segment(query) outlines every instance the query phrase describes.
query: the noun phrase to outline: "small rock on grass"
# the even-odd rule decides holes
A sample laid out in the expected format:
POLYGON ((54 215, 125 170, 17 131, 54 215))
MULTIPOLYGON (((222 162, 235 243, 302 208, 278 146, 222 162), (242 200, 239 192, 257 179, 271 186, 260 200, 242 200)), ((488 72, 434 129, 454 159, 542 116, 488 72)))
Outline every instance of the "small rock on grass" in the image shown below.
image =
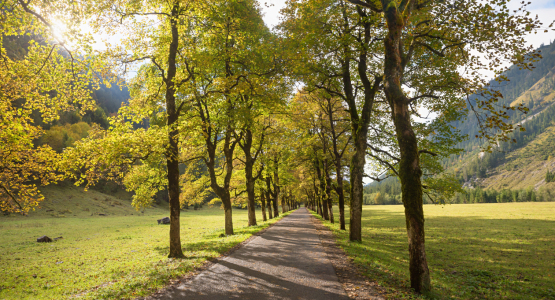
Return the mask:
POLYGON ((170 224, 170 218, 168 217, 167 217, 157 220, 158 224, 170 224))
POLYGON ((45 235, 43 236, 42 236, 38 238, 37 237, 37 242, 41 242, 45 243, 48 242, 52 242, 52 239, 45 235))

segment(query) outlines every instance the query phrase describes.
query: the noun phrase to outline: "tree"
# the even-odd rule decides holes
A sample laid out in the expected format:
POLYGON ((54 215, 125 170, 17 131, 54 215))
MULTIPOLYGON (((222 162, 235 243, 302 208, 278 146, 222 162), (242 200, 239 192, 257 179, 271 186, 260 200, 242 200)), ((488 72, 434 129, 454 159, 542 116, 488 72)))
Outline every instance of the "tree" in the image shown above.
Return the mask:
MULTIPOLYGON (((504 1, 494 1, 487 3, 476 1, 423 2, 412 0, 397 2, 393 0, 369 1, 348 0, 354 4, 382 14, 385 22, 384 49, 384 91, 391 110, 391 119, 394 125, 400 154, 398 174, 402 187, 402 198, 405 208, 409 241, 411 287, 418 293, 430 291, 430 280, 425 251, 424 217, 422 206, 423 187, 420 154, 435 155, 419 145, 412 118, 411 105, 428 103, 432 109, 441 113, 440 117, 451 114, 454 107, 463 107, 465 96, 476 92, 485 98, 477 101, 475 106, 468 102, 472 110, 476 112, 481 126, 480 136, 494 142, 498 139, 505 139, 514 126, 504 122, 507 108, 499 110, 494 104, 501 96, 497 90, 484 88, 487 84, 475 73, 459 74, 458 69, 464 67, 472 71, 486 67, 498 71, 497 81, 502 81, 500 62, 505 61, 514 62, 523 67, 530 67, 528 59, 536 57, 528 53, 531 49, 525 46, 523 35, 538 28, 540 22, 527 17, 526 13, 513 16, 504 1), (471 50, 484 55, 490 61, 485 67, 471 50), (408 86, 416 91, 409 96, 408 86), (483 109, 485 116, 478 114, 477 109, 483 109), (492 134, 490 129, 497 130, 498 134, 492 134)), ((522 9, 526 11, 524 3, 522 9)))
POLYGON ((111 61, 113 67, 118 69, 122 77, 138 68, 137 76, 130 80, 130 92, 132 98, 128 107, 123 108, 118 116, 111 121, 111 127, 105 132, 98 130, 88 139, 77 146, 66 154, 66 166, 69 173, 78 171, 81 166, 87 169, 83 175, 69 175, 80 179, 80 183, 86 180, 88 185, 103 177, 116 180, 123 180, 127 187, 135 191, 134 204, 137 208, 149 205, 154 194, 167 186, 170 210, 170 242, 169 257, 183 258, 180 237, 180 200, 179 143, 179 119, 183 115, 186 101, 178 98, 178 92, 192 77, 192 69, 188 68, 188 57, 178 55, 183 43, 191 42, 183 38, 183 31, 190 30, 190 3, 186 1, 174 1, 161 3, 149 1, 118 1, 117 3, 109 2, 96 2, 88 8, 88 13, 96 16, 91 19, 91 27, 125 37, 116 45, 109 45, 102 55, 111 61), (156 124, 147 129, 135 129, 133 124, 141 123, 151 117, 156 124), (181 65, 187 67, 177 70, 181 65))
POLYGON ((81 52, 82 57, 78 58, 66 47, 68 42, 75 42, 72 36, 53 35, 52 19, 60 15, 66 15, 65 21, 70 24, 69 29, 79 26, 80 15, 64 2, 53 8, 38 10, 37 7, 48 6, 47 2, 11 1, 0 4, 0 106, 0 210, 10 212, 26 213, 39 205, 44 198, 38 189, 37 184, 46 185, 61 179, 57 169, 58 154, 48 145, 35 147, 34 143, 44 132, 40 125, 55 122, 63 111, 78 111, 82 113, 95 107, 89 86, 98 87, 99 79, 92 75, 91 69, 106 71, 100 62, 90 57, 88 52, 81 52), (16 42, 8 49, 4 48, 6 38, 16 42))

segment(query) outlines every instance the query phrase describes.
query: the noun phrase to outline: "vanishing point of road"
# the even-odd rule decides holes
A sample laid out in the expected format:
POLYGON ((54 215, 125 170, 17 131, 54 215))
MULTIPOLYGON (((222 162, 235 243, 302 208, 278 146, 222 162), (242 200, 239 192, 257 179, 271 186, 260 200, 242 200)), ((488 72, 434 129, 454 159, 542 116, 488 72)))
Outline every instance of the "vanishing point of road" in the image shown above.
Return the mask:
POLYGON ((325 300, 330 299, 345 300, 349 298, 339 282, 332 264, 328 258, 320 241, 316 228, 311 220, 311 216, 306 208, 300 208, 281 220, 228 256, 219 260, 207 269, 191 279, 167 289, 154 298, 159 299, 189 299, 194 300, 245 299, 286 299, 305 300, 312 299, 325 300))

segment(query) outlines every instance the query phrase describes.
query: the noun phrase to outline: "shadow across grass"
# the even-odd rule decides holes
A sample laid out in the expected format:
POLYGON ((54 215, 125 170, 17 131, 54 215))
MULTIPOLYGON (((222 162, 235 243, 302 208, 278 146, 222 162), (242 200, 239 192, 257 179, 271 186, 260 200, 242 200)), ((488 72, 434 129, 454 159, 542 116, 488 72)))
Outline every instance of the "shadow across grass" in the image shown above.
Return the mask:
POLYGON ((181 213, 181 239, 186 259, 168 259, 168 227, 157 224, 156 220, 168 215, 164 211, 160 214, 125 216, 57 218, 46 217, 24 218, 0 218, 0 251, 0 299, 60 299, 76 297, 83 299, 128 299, 148 295, 169 283, 173 279, 181 277, 200 267, 208 260, 219 256, 257 232, 280 219, 274 219, 267 222, 260 222, 258 226, 247 227, 248 221, 247 212, 242 210, 234 211, 234 227, 236 234, 232 236, 218 237, 223 233, 224 215, 222 210, 217 208, 209 208, 181 213), (37 243, 36 238, 45 234, 51 237, 63 236, 63 239, 53 243, 37 243))
MULTIPOLYGON (((145 279, 142 280, 134 280, 130 283, 118 284, 115 282, 95 291, 95 298, 106 299, 117 299, 124 298, 130 294, 134 296, 146 296, 170 283, 174 279, 182 277, 195 270, 203 266, 206 262, 214 259, 224 254, 251 236, 273 224, 291 213, 289 212, 266 222, 261 222, 256 226, 243 226, 234 228, 235 234, 223 237, 219 236, 223 232, 223 228, 214 228, 201 233, 202 239, 192 242, 182 242, 182 247, 185 258, 181 259, 165 259, 153 264, 140 275, 145 279)), ((169 251, 169 246, 157 246, 152 249, 160 256, 166 256, 169 251)), ((127 277, 137 275, 135 274, 126 274, 127 277)))
MULTIPOLYGON (((521 208, 525 213, 519 214, 514 212, 513 207, 505 204, 496 206, 454 205, 446 207, 447 213, 440 207, 426 207, 426 250, 432 280, 433 292, 424 298, 437 299, 555 299, 555 254, 552 250, 552 246, 555 242, 555 221, 536 209, 546 209, 542 207, 521 208), (471 216, 475 210, 477 216, 471 216), (458 209, 464 210, 457 214, 458 209)), ((339 231, 338 224, 324 223, 334 231, 340 245, 364 271, 367 276, 389 289, 396 298, 420 298, 410 292, 408 266, 408 243, 402 206, 391 207, 374 206, 363 208, 363 239, 362 243, 348 242, 348 231, 339 231)))

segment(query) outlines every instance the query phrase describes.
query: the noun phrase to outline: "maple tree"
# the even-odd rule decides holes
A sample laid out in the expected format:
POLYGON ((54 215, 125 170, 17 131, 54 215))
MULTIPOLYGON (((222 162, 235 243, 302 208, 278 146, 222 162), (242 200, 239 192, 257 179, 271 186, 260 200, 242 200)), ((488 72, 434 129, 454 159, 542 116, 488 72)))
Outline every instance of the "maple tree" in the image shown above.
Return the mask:
POLYGON ((99 129, 92 132, 90 137, 76 144, 75 148, 65 152, 67 175, 79 179, 78 183, 86 181, 88 185, 93 184, 101 178, 123 181, 129 189, 135 191, 133 203, 137 208, 149 205, 153 194, 167 186, 170 206, 170 242, 169 257, 183 257, 180 239, 180 209, 179 136, 178 121, 183 111, 185 102, 176 97, 178 90, 191 79, 191 68, 177 68, 188 63, 187 58, 177 54, 181 44, 191 41, 180 39, 184 36, 181 32, 190 29, 186 26, 191 19, 190 3, 186 1, 176 1, 159 3, 148 1, 126 1, 106 2, 98 1, 87 7, 88 16, 95 15, 90 21, 90 26, 99 32, 120 36, 121 40, 114 44, 107 44, 107 49, 98 55, 111 62, 111 67, 122 77, 136 69, 138 74, 129 81, 131 97, 129 105, 120 109, 119 115, 111 120, 111 127, 105 132, 99 129), (133 123, 138 124, 152 118, 156 122, 147 128, 135 129, 133 123), (78 174, 82 167, 86 170, 83 174, 78 174), (151 30, 154 23, 158 30, 151 30), (161 164, 166 166, 160 169, 161 164))
POLYGON ((71 111, 84 112, 94 108, 90 86, 98 87, 100 80, 91 70, 106 71, 101 62, 91 57, 89 49, 81 48, 78 39, 57 35, 53 26, 53 20, 62 15, 66 16, 69 31, 79 24, 79 13, 74 11, 71 7, 62 5, 52 8, 48 3, 40 1, 12 1, 0 3, 0 95, 0 207, 1 211, 24 213, 38 206, 44 198, 36 184, 45 185, 60 180, 62 176, 57 171, 58 154, 48 146, 35 147, 34 143, 44 132, 37 120, 45 124, 49 124, 58 119, 62 112, 71 111), (15 53, 16 48, 4 48, 6 38, 12 40, 23 49, 15 53), (67 47, 73 42, 73 50, 67 47))
POLYGON ((530 63, 528 54, 532 49, 525 44, 524 35, 539 29, 540 21, 528 17, 524 1, 518 12, 511 13, 506 1, 461 1, 431 2, 410 0, 404 1, 385 0, 379 1, 368 1, 348 0, 354 4, 378 14, 385 22, 383 39, 384 55, 383 71, 384 77, 384 93, 389 104, 399 151, 397 172, 402 185, 402 199, 405 209, 409 247, 409 265, 412 288, 418 293, 430 291, 430 277, 426 259, 424 227, 422 169, 419 155, 438 155, 419 144, 410 107, 419 104, 439 113, 439 119, 443 121, 455 120, 453 108, 466 107, 465 96, 474 93, 490 95, 478 103, 477 109, 482 109, 488 121, 483 126, 482 137, 491 138, 488 128, 497 131, 502 138, 514 128, 504 122, 503 109, 494 105, 501 95, 490 89, 476 70, 486 67, 497 72, 497 80, 502 81, 503 61, 526 67, 530 63), (479 55, 484 55, 488 61, 486 66, 481 61, 479 55), (459 72, 459 68, 465 68, 471 72, 459 72))

